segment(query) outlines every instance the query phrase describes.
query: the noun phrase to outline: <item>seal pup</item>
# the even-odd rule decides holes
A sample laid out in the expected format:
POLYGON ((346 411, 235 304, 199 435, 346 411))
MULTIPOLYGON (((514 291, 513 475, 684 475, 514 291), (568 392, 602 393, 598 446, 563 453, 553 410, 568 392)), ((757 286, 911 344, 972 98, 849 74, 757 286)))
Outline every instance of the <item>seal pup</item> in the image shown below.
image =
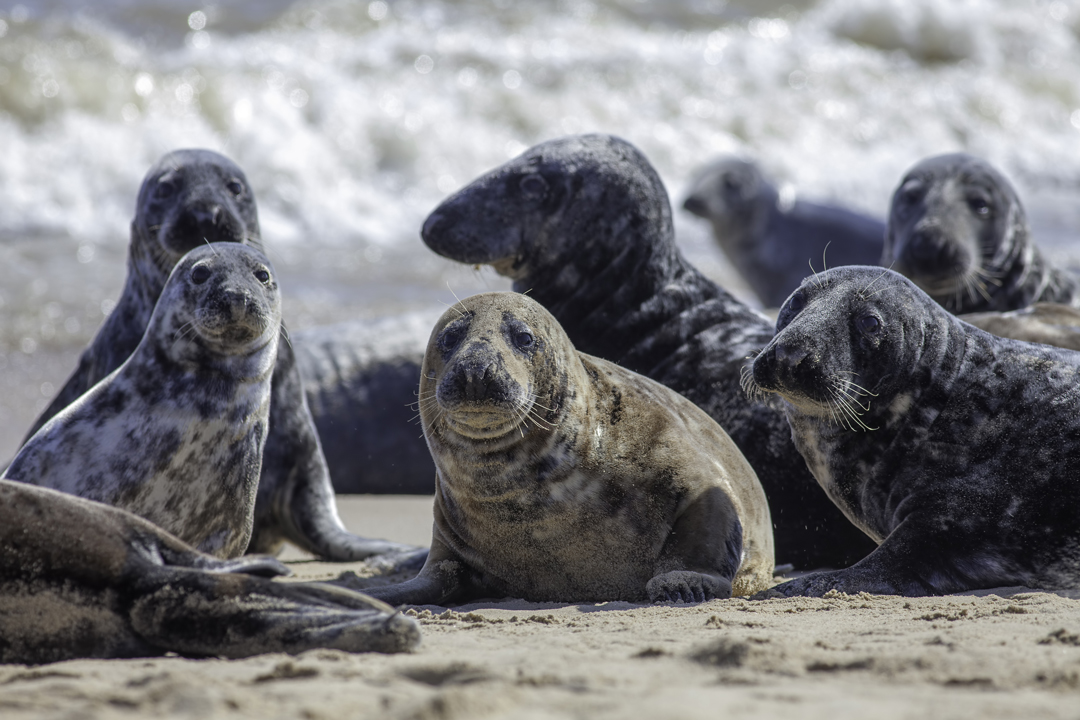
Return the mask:
POLYGON ((150 521, 204 552, 226 558, 244 554, 251 538, 256 493, 269 414, 271 382, 282 315, 277 280, 269 261, 256 249, 237 244, 219 244, 195 248, 176 264, 156 305, 143 339, 132 354, 117 368, 43 426, 20 450, 2 477, 54 489, 123 508, 150 521))
POLYGON ((1080 585, 1080 354, 1059 348, 996 337, 954 317, 902 275, 880 268, 843 266, 807 279, 780 310, 775 337, 753 362, 749 388, 781 396, 794 439, 819 483, 850 519, 878 542, 880 547, 848 569, 807 575, 774 588, 775 594, 819 596, 831 590, 916 596, 942 594, 1002 586, 1058 588, 1080 585))
MULTIPOLYGON (((148 172, 140 188, 130 237, 127 278, 121 297, 87 349, 81 355, 77 369, 31 429, 28 439, 46 422, 116 368, 134 351, 145 331, 156 302, 174 265, 192 248, 207 243, 241 243, 262 250, 254 194, 242 170, 229 159, 209 150, 185 149, 167 153, 148 172)), ((360 538, 348 532, 339 518, 327 467, 306 401, 292 346, 280 341, 272 381, 269 426, 256 502, 251 552, 276 552, 285 541, 325 559, 340 561, 362 560, 376 554, 392 554, 397 558, 386 561, 402 566, 422 564, 423 552, 398 543, 360 538)))
POLYGON ((243 657, 270 652, 298 653, 322 647, 351 651, 399 652, 413 648, 420 639, 416 623, 382 603, 358 593, 320 583, 278 583, 267 578, 290 573, 278 560, 265 556, 249 556, 224 561, 199 552, 145 520, 123 510, 48 489, 0 480, 0 663, 40 664, 76 658, 118 658, 162 655, 169 651, 191 656, 243 657))
POLYGON ((1023 308, 1038 301, 1080 306, 1080 279, 1060 269, 1050 266, 1033 241, 1019 196, 1008 179, 984 160, 960 152, 923 159, 906 173, 892 197, 881 264, 906 276, 948 310, 958 314, 991 311, 1008 311, 1023 308))
POLYGON ((964 314, 957 317, 997 336, 1044 344, 1080 351, 1080 308, 1054 303, 1036 303, 1023 309, 1006 312, 988 312, 964 314))
POLYGON ((433 537, 428 561, 414 580, 365 591, 392 604, 442 604, 486 597, 517 597, 540 602, 660 601, 693 602, 753 593, 772 584, 773 552, 768 503, 752 469, 724 431, 700 409, 670 389, 609 362, 577 352, 554 317, 526 295, 506 292, 476 295, 449 309, 434 327, 425 356, 420 387, 421 424, 437 469, 433 537))
POLYGON ((727 257, 745 278, 765 307, 778 308, 810 272, 812 263, 827 262, 828 266, 876 264, 881 258, 885 232, 885 222, 840 207, 810 202, 778 190, 752 161, 723 155, 696 171, 683 207, 686 211, 711 222, 714 237, 727 257))
POLYGON ((657 173, 638 149, 617 137, 596 134, 563 138, 542 143, 469 184, 434 209, 421 230, 425 243, 437 253, 460 262, 489 264, 550 311, 580 351, 601 357, 667 385, 706 411, 731 436, 756 472, 768 498, 774 525, 777 561, 803 568, 842 567, 859 560, 874 544, 849 522, 818 488, 791 440, 790 430, 778 404, 749 399, 740 388, 740 376, 747 357, 763 348, 773 336, 773 324, 706 278, 684 258, 675 244, 668 196, 657 173))

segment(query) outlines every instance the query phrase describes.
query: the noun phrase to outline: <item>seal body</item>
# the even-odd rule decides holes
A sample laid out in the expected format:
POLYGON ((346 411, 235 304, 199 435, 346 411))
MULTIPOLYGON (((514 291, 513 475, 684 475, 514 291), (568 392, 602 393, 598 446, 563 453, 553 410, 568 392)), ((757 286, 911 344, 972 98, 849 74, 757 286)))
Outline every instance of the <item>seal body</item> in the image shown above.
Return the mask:
MULTIPOLYGON (((149 170, 139 191, 136 214, 131 226, 127 278, 119 301, 87 349, 82 353, 77 369, 31 429, 30 435, 117 367, 134 351, 145 331, 156 302, 174 265, 192 248, 208 243, 241 243, 262 250, 254 196, 242 170, 220 154, 205 150, 178 150, 167 154, 149 170)), ((360 538, 346 531, 338 516, 329 474, 307 403, 291 344, 280 342, 272 380, 269 424, 258 488, 250 551, 275 552, 286 541, 323 558, 333 560, 356 560, 383 553, 397 554, 401 562, 422 562, 423 553, 397 543, 360 538)))
POLYGON ((697 407, 668 388, 615 365, 577 352, 555 319, 534 301, 517 293, 489 293, 468 298, 447 312, 434 327, 424 362, 419 406, 425 435, 438 471, 432 551, 418 578, 402 584, 367 591, 394 604, 459 602, 478 597, 509 596, 538 601, 696 601, 752 592, 772 584, 773 552, 768 506, 754 472, 722 429, 697 407))
POLYGON ((335 490, 341 493, 433 494, 435 469, 420 429, 416 404, 420 370, 431 325, 440 313, 407 314, 375 321, 356 321, 303 329, 290 334, 304 388, 335 490))
POLYGON ((812 270, 812 266, 868 265, 877 263, 881 257, 886 225, 882 221, 836 206, 814 203, 780 193, 754 162, 726 155, 711 162, 697 172, 682 206, 688 211, 709 221, 715 238, 727 257, 746 279, 765 307, 778 307, 812 270))
POLYGON ((584 135, 542 143, 463 188, 435 209, 424 224, 423 239, 435 252, 464 263, 485 263, 514 280, 514 290, 527 293, 551 312, 580 351, 606 359, 670 387, 706 411, 728 433, 752 465, 768 497, 775 534, 777 561, 807 568, 844 566, 868 553, 874 545, 840 513, 817 486, 793 443, 784 414, 776 403, 747 398, 739 385, 746 358, 763 348, 773 336, 773 324, 709 280, 687 262, 675 245, 668 199, 661 180, 643 155, 626 141, 607 135, 584 135))
POLYGON ((1073 350, 1080 350, 1080 308, 1056 303, 1036 303, 1023 309, 1005 312, 988 312, 964 314, 959 316, 964 321, 998 336, 1061 347, 1073 350))
POLYGON ((1080 306, 1080 279, 1048 264, 1033 241, 1019 196, 1006 177, 982 159, 960 153, 935 156, 922 160, 906 173, 892 197, 881 263, 910 278, 931 297, 955 314, 1015 310, 1042 301, 1080 306))
POLYGON ((261 555, 225 561, 199 552, 154 525, 123 510, 43 488, 0 480, 0 662, 36 664, 83 657, 114 658, 161 655, 170 652, 196 656, 242 657, 269 652, 297 653, 320 647, 357 651, 397 652, 414 647, 420 636, 415 622, 367 596, 318 583, 278 583, 267 578, 290 572, 280 562, 261 555))
POLYGON ((238 244, 196 247, 176 265, 158 301, 142 342, 125 362, 42 427, 20 450, 3 477, 51 488, 126 509, 145 518, 205 552, 228 558, 242 554, 250 542, 256 493, 269 414, 270 386, 280 329, 280 302, 276 278, 268 260, 257 250, 238 244))
POLYGON ((776 338, 753 360, 753 386, 783 398, 795 441, 819 483, 849 518, 881 544, 875 551, 848 569, 807 575, 773 589, 781 595, 822 595, 830 590, 910 595, 943 594, 990 587, 1020 585, 1039 588, 1076 587, 1080 582, 1076 555, 1080 538, 1080 355, 1068 350, 996 337, 956 319, 904 277, 878 267, 837 268, 806 280, 779 312, 776 338))

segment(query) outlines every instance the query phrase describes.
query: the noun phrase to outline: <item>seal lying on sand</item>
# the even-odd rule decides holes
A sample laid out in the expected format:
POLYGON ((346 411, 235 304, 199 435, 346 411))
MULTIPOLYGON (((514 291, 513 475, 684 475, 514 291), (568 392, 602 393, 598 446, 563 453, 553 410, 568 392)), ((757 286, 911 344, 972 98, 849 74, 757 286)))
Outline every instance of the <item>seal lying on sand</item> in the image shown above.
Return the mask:
POLYGON ((62 491, 128 510, 156 524, 201 551, 222 557, 243 555, 251 537, 255 499, 269 414, 271 382, 280 330, 280 301, 276 277, 268 261, 259 251, 243 245, 219 243, 193 249, 176 264, 160 296, 142 341, 124 363, 44 425, 21 449, 2 477, 62 491))
POLYGON ((398 652, 413 648, 420 640, 416 622, 365 596, 321 583, 278 583, 265 578, 290 572, 275 559, 256 555, 226 562, 198 552, 152 524, 125 511, 47 489, 0 480, 0 662, 36 664, 83 657, 114 658, 161 655, 170 651, 186 655, 240 657, 273 652, 297 653, 322 647, 352 651, 398 652))
POLYGON ((811 574, 774 588, 779 595, 822 595, 830 590, 909 595, 942 594, 997 586, 1070 587, 1079 586, 1080 508, 1080 354, 1052 347, 999 338, 960 321, 900 275, 877 267, 837 268, 806 280, 781 309, 775 339, 753 360, 751 387, 782 396, 795 441, 819 483, 851 519, 881 544, 878 549, 849 569, 811 574))
POLYGON ((1024 210, 1015 189, 1003 175, 981 159, 960 153, 936 156, 922 160, 906 173, 893 195, 881 264, 905 275, 946 308, 955 313, 1016 310, 1040 301, 1080 306, 1080 279, 1048 264, 1032 240, 1024 210))
POLYGON ((1080 308, 1054 303, 1036 303, 1028 307, 1016 311, 974 313, 959 315, 960 319, 998 336, 1039 343, 1080 351, 1080 308))
MULTIPOLYGON (((78 368, 33 426, 28 436, 121 364, 132 353, 144 334, 155 304, 174 265, 186 252, 203 243, 236 242, 262 249, 254 197, 241 168, 219 154, 204 150, 178 150, 164 156, 148 173, 139 192, 136 216, 132 224, 126 284, 118 303, 81 357, 78 368)), ((253 552, 275 552, 285 540, 328 560, 359 560, 378 554, 410 552, 395 562, 414 563, 422 561, 423 553, 397 543, 360 538, 347 532, 339 519, 326 465, 305 398, 290 343, 280 342, 273 376, 268 437, 265 445, 255 511, 254 528, 249 550, 253 552)))
POLYGON ((773 336, 772 324, 709 280, 686 261, 675 245, 668 196, 656 172, 638 150, 621 139, 604 135, 585 135, 544 142, 464 187, 434 210, 423 226, 423 240, 435 252, 463 263, 485 263, 514 280, 513 289, 526 292, 551 312, 580 351, 602 357, 669 386, 703 409, 726 430, 755 469, 768 498, 775 532, 777 561, 806 568, 847 566, 874 548, 872 542, 850 524, 817 486, 792 442, 786 419, 777 405, 748 399, 740 388, 740 376, 747 357, 763 348, 773 336))
POLYGON ((839 207, 782 197, 774 185, 765 178, 756 164, 746 160, 725 156, 712 161, 696 173, 683 207, 695 215, 711 221, 714 236, 727 257, 745 278, 765 307, 778 308, 811 271, 811 264, 834 266, 876 264, 881 257, 885 231, 884 222, 839 207))
POLYGON ((466 299, 445 313, 432 331, 422 371, 420 410, 424 433, 438 469, 432 548, 427 562, 416 579, 365 591, 394 604, 441 604, 485 597, 518 597, 536 601, 662 601, 695 602, 751 593, 772 584, 773 554, 768 505, 754 472, 722 429, 702 411, 670 389, 606 361, 577 352, 555 319, 537 303, 517 293, 488 293, 466 299))

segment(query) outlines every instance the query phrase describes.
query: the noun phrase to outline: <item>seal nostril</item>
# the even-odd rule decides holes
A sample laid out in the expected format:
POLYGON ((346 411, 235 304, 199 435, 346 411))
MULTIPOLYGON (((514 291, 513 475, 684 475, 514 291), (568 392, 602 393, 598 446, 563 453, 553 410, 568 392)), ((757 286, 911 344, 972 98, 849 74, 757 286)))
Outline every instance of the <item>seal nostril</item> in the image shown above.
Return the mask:
POLYGON ((706 212, 705 203, 700 198, 695 195, 691 195, 684 200, 683 207, 684 209, 697 216, 705 216, 706 212))
POLYGON ((775 356, 778 363, 792 369, 798 366, 808 355, 808 351, 804 348, 789 345, 784 343, 780 343, 775 346, 775 356))

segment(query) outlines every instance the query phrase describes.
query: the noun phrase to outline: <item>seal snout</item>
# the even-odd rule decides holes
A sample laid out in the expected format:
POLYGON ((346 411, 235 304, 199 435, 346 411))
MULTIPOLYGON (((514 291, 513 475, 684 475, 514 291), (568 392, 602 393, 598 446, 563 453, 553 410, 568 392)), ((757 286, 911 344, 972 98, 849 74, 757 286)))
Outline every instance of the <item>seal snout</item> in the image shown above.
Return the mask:
POLYGON ((949 277, 961 274, 969 263, 969 254, 961 244, 950 239, 949 235, 939 223, 920 223, 913 230, 904 245, 900 258, 901 263, 919 276, 934 279, 949 277))

